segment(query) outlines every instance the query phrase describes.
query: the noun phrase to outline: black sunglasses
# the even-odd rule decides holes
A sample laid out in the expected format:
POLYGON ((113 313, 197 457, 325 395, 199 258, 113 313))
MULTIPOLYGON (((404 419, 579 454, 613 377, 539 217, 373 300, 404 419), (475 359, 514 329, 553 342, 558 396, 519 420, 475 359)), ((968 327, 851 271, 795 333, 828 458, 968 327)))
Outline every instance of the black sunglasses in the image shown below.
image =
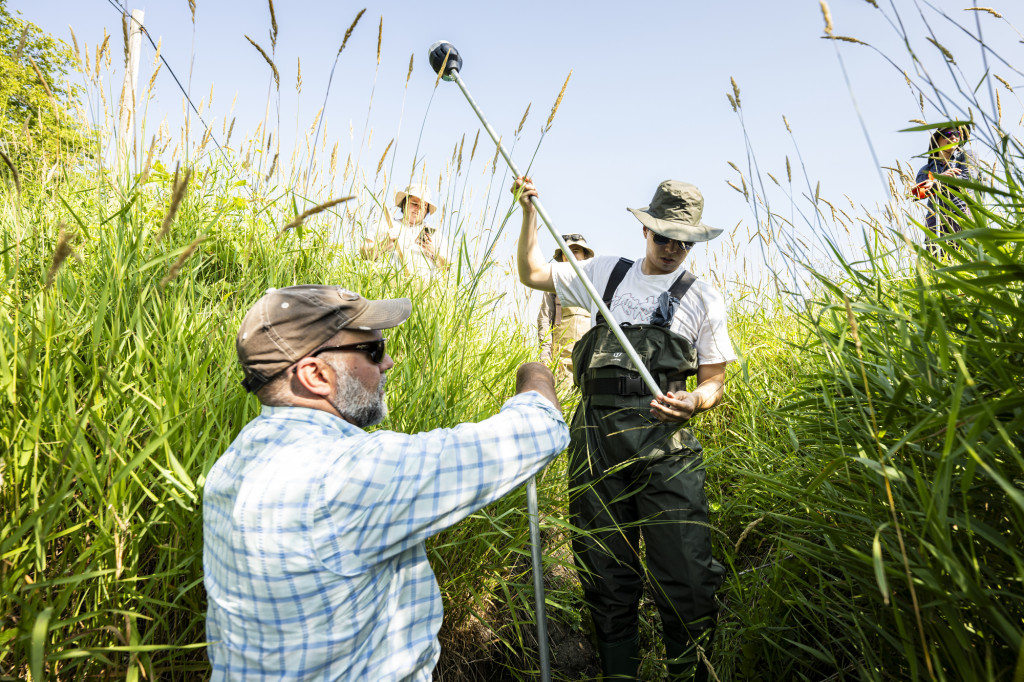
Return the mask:
POLYGON ((321 348, 309 354, 309 357, 315 357, 322 353, 330 351, 353 351, 366 353, 374 364, 380 364, 383 360, 386 354, 385 345, 386 339, 382 338, 376 340, 336 346, 330 346, 321 348))
POLYGON ((679 240, 675 240, 657 233, 651 230, 652 238, 655 244, 662 246, 669 244, 671 242, 675 242, 681 250, 689 250, 694 246, 694 242, 686 242, 679 240))
POLYGON ((564 241, 580 241, 584 239, 583 235, 578 233, 574 233, 570 234, 565 234, 561 235, 564 241))

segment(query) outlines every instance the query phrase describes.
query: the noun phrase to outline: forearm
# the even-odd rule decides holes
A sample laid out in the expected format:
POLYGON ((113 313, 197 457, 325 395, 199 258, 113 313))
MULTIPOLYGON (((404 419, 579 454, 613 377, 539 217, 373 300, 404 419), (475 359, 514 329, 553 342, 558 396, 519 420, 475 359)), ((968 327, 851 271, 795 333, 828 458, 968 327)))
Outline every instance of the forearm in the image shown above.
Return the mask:
POLYGON ((694 414, 710 410, 718 405, 724 396, 724 384, 719 378, 711 379, 699 384, 692 393, 695 399, 695 405, 694 414))
POLYGON ((540 362, 524 363, 518 370, 516 378, 516 395, 534 390, 550 402, 560 413, 561 405, 554 387, 554 379, 550 370, 540 362))

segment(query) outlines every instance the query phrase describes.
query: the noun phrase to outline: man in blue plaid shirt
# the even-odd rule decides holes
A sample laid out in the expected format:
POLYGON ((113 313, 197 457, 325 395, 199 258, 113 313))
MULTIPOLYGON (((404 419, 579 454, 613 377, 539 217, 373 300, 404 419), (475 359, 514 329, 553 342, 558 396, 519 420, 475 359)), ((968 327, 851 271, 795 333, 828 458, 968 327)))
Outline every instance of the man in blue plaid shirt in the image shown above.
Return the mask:
POLYGON ((409 299, 371 301, 336 286, 303 285, 268 291, 245 316, 235 343, 248 390, 255 392, 263 405, 261 414, 246 426, 209 473, 204 490, 204 573, 208 597, 207 632, 214 680, 429 680, 439 655, 438 631, 442 621, 441 595, 425 553, 424 539, 454 524, 523 483, 563 450, 569 438, 550 372, 540 363, 523 364, 517 375, 516 395, 505 403, 498 414, 482 422, 417 434, 362 430, 383 420, 387 410, 384 394, 385 374, 394 364, 386 352, 381 330, 401 325, 412 313, 409 299))

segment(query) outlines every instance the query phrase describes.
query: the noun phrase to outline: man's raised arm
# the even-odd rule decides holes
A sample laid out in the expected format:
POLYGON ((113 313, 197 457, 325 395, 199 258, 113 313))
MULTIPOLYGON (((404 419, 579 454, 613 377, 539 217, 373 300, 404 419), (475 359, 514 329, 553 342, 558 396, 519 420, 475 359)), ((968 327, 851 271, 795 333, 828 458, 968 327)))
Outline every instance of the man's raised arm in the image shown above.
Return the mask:
POLYGON ((520 281, 528 287, 548 292, 555 292, 551 264, 547 262, 540 249, 537 237, 537 212, 529 198, 538 196, 537 190, 528 176, 522 176, 517 178, 512 188, 513 193, 522 191, 519 200, 523 213, 523 219, 517 254, 517 264, 520 281))

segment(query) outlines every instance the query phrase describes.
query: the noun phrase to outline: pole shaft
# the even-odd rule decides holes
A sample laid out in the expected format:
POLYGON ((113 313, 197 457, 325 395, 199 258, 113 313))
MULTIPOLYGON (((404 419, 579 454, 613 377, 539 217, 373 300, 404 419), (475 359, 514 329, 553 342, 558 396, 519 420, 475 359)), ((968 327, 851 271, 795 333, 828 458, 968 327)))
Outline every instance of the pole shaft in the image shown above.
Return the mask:
POLYGON ((542 550, 540 537, 539 522, 538 497, 535 477, 531 477, 527 484, 527 500, 532 557, 535 599, 535 609, 537 621, 537 630, 541 677, 541 682, 550 682, 550 668, 543 577, 542 550))
MULTIPOLYGON (((621 329, 619 325, 590 280, 582 270, 564 241, 540 201, 532 196, 531 201, 537 212, 561 250, 563 254, 568 254, 564 261, 569 263, 584 286, 589 296, 595 304, 653 396, 660 398, 663 394, 658 385, 621 329)), ((453 71, 451 76, 460 88, 490 137, 498 147, 499 151, 516 177, 522 175, 494 130, 488 122, 466 87, 458 71, 453 71)))

